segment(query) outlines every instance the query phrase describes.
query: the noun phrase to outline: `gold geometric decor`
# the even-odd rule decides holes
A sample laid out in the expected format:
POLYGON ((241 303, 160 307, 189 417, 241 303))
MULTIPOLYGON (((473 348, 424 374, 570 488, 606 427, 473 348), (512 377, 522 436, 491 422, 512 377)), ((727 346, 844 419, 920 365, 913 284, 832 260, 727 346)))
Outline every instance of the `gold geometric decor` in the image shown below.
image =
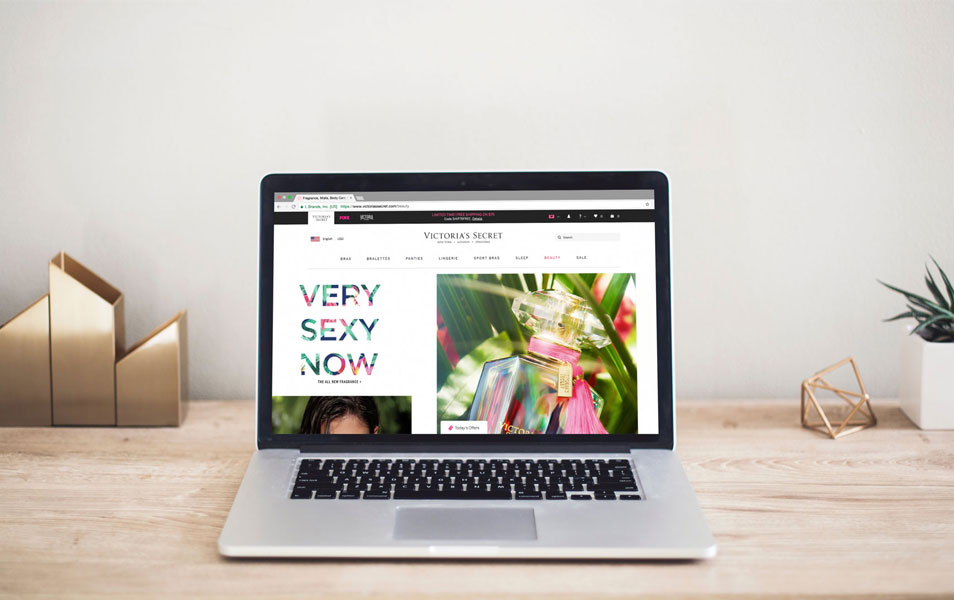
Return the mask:
POLYGON ((179 426, 184 418, 182 399, 184 391, 186 360, 185 311, 180 311, 176 316, 160 326, 132 348, 116 363, 116 385, 117 425, 122 426, 132 425, 179 426))
POLYGON ((52 424, 51 407, 49 312, 49 295, 46 294, 0 327, 0 426, 48 426, 52 424))
POLYGON ((115 425, 115 362, 123 353, 125 345, 123 296, 120 291, 64 252, 60 252, 49 262, 50 316, 50 349, 51 353, 53 425, 115 425))
POLYGON ((870 397, 866 390, 856 363, 851 356, 816 373, 801 383, 801 422, 803 427, 816 430, 835 439, 875 425, 877 420, 870 404, 870 397), (858 391, 847 390, 831 384, 825 377, 849 363, 858 386, 858 391), (823 409, 822 402, 825 398, 820 391, 831 392, 839 401, 833 405, 829 404, 827 409, 823 409), (808 419, 813 408, 819 419, 814 421, 808 419))
POLYGON ((124 302, 122 293, 69 255, 59 252, 48 265, 50 292, 0 327, 0 426, 71 425, 180 425, 182 420, 185 391, 185 312, 181 312, 148 336, 129 352, 125 352, 124 302))

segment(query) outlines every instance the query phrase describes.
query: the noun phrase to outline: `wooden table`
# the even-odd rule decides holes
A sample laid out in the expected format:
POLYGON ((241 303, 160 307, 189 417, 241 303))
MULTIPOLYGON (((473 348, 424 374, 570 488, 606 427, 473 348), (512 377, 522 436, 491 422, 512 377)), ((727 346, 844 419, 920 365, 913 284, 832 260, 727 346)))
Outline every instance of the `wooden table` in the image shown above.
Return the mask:
POLYGON ((954 595, 954 432, 922 432, 913 427, 893 402, 874 401, 879 426, 835 441, 798 427, 798 401, 682 401, 678 414, 678 448, 720 548, 716 560, 695 563, 561 562, 266 561, 226 560, 217 555, 216 541, 254 445, 252 401, 193 401, 184 425, 177 429, 39 428, 0 429, 0 594, 18 597, 43 594, 57 596, 273 596, 413 598, 503 597, 574 598, 591 596, 812 595, 954 595))

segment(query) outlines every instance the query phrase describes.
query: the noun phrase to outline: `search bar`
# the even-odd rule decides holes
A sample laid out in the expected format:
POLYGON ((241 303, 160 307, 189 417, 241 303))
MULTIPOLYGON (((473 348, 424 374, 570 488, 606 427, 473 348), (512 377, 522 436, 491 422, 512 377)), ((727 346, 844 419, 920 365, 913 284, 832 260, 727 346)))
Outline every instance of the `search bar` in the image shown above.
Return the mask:
POLYGON ((585 232, 581 233, 560 233, 555 235, 556 241, 587 242, 618 242, 620 239, 620 235, 618 232, 598 233, 585 232))

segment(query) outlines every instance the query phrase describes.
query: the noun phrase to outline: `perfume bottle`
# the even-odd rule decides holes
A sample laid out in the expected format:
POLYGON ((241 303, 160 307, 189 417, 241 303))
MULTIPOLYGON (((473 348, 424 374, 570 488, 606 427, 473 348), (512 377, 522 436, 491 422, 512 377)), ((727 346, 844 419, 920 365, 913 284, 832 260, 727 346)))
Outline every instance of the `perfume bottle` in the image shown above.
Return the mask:
POLYGON ((514 300, 512 309, 519 322, 532 332, 527 354, 491 361, 484 364, 469 415, 470 420, 487 421, 487 433, 523 434, 584 433, 607 433, 599 419, 604 401, 583 378, 583 369, 578 365, 582 346, 600 348, 610 343, 602 324, 581 298, 563 291, 550 289, 530 292, 514 300))

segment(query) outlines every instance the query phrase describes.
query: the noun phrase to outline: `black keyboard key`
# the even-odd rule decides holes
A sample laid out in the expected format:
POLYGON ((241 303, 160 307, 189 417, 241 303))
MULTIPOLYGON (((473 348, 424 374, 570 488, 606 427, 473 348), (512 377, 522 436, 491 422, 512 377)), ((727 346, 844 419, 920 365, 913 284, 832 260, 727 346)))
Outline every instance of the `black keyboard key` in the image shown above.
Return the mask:
POLYGON ((516 491, 514 498, 520 500, 529 499, 538 500, 543 498, 542 493, 538 491, 531 491, 516 491))
POLYGON ((291 496, 292 499, 312 499, 312 492, 309 488, 304 490, 296 488, 292 493, 291 496))
POLYGON ((315 494, 315 499, 334 499, 336 496, 336 492, 333 490, 328 490, 318 489, 315 494))
POLYGON ((621 494, 619 497, 620 500, 640 500, 642 499, 640 495, 638 494, 621 494))
POLYGON ((365 492, 363 498, 366 499, 390 499, 390 491, 384 491, 376 490, 374 491, 369 491, 365 492))
POLYGON ((581 494, 574 494, 570 495, 570 500, 590 500, 593 498, 589 495, 581 494))
POLYGON ((563 492, 549 492, 549 490, 546 494, 546 500, 567 500, 567 495, 563 492))
POLYGON ((448 490, 395 490, 393 498, 397 500, 410 499, 433 500, 473 500, 512 499, 510 491, 484 490, 470 490, 466 491, 448 490))
POLYGON ((632 491, 634 492, 639 490, 634 482, 618 482, 616 483, 599 483, 595 485, 589 484, 587 485, 587 489, 594 492, 599 491, 632 491))
POLYGON ((339 493, 339 499, 361 499, 361 493, 356 490, 346 490, 339 493))
POLYGON ((594 493, 594 498, 597 500, 615 500, 616 496, 614 492, 610 491, 598 491, 594 493))

